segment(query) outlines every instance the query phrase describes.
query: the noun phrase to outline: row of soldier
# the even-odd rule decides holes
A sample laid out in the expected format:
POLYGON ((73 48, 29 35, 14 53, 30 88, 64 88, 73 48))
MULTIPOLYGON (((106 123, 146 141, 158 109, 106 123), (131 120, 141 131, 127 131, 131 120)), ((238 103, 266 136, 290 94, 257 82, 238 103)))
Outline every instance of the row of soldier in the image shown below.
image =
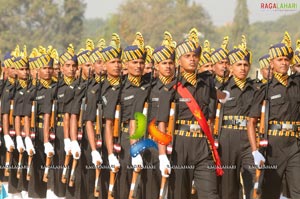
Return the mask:
POLYGON ((271 47, 268 54, 259 60, 264 79, 260 82, 247 78, 251 65, 251 53, 247 48, 246 39, 243 35, 241 45, 231 51, 227 49, 229 38, 225 37, 221 47, 211 51, 209 42, 205 40, 203 50, 199 45, 197 29, 192 29, 187 39, 176 45, 170 33, 165 32, 162 45, 154 50, 145 45, 141 33, 137 33, 134 43, 121 51, 119 35, 114 34, 108 47, 102 39, 95 49, 92 40, 87 40, 85 48, 76 55, 72 44, 60 57, 52 47, 35 49, 27 58, 26 49, 22 52, 18 48, 12 53, 8 53, 4 59, 4 76, 1 87, 1 119, 3 135, 1 139, 1 181, 7 185, 10 196, 16 198, 42 198, 48 197, 64 198, 191 198, 194 191, 194 196, 200 198, 241 198, 243 194, 248 198, 278 198, 281 192, 283 177, 288 183, 287 189, 291 198, 299 198, 297 183, 300 164, 299 133, 300 118, 299 77, 296 72, 290 76, 286 75, 290 65, 294 71, 299 68, 299 45, 294 56, 289 35, 286 33, 282 42, 271 47), (135 112, 143 112, 148 118, 148 123, 155 118, 154 124, 159 132, 172 137, 172 142, 168 145, 158 142, 158 150, 149 148, 132 157, 129 149, 139 141, 128 138, 135 133, 136 125, 135 112), (256 129, 257 119, 261 117, 261 110, 263 99, 268 102, 266 122, 264 131, 258 134, 256 129), (264 142, 263 152, 258 152, 258 139, 264 142), (260 169, 265 161, 265 166, 276 166, 276 169, 260 169), (258 183, 259 173, 263 180, 258 183))

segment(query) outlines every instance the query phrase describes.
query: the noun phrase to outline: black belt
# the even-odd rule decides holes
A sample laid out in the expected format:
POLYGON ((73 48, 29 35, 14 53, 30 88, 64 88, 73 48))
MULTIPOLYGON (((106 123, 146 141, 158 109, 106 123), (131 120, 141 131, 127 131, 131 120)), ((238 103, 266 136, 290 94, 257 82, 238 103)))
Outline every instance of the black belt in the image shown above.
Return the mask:
POLYGON ((278 130, 293 131, 299 131, 300 127, 300 125, 292 124, 269 124, 269 130, 278 130))
POLYGON ((121 125, 121 131, 124 133, 129 133, 129 122, 122 122, 121 125))
POLYGON ((179 130, 189 132, 200 132, 201 130, 201 129, 200 125, 196 124, 189 124, 191 125, 183 124, 177 124, 176 129, 177 130, 179 130))
POLYGON ((222 125, 230 125, 242 127, 246 127, 247 125, 247 120, 245 119, 234 119, 232 120, 223 120, 222 125))

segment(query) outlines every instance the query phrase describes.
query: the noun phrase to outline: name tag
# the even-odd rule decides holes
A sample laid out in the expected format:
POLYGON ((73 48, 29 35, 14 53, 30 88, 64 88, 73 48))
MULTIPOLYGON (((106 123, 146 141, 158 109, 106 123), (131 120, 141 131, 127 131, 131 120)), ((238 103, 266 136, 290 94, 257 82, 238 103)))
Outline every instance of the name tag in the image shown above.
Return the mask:
POLYGON ((58 94, 58 98, 63 98, 64 96, 64 94, 60 94, 59 96, 58 94))
POLYGON ((272 100, 276 99, 281 98, 281 94, 276 94, 278 95, 271 96, 270 99, 272 100))
POLYGON ((19 92, 21 96, 22 95, 25 94, 21 91, 19 92))
POLYGON ((179 98, 179 101, 182 102, 190 102, 192 100, 189 98, 179 98))
POLYGON ((36 100, 40 100, 45 98, 44 94, 43 96, 38 96, 37 95, 36 100))
POLYGON ((134 95, 131 95, 124 98, 125 102, 126 101, 130 99, 133 99, 134 97, 134 95))
POLYGON ((152 102, 158 102, 159 100, 159 98, 152 98, 152 102))
POLYGON ((105 96, 103 96, 102 99, 105 105, 107 105, 107 100, 105 96))

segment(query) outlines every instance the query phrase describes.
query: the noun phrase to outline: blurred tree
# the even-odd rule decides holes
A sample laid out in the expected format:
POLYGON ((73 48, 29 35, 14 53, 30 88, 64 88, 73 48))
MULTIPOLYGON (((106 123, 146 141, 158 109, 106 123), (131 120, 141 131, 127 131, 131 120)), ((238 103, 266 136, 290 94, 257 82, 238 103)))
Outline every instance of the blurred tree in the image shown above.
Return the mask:
POLYGON ((247 0, 237 0, 237 5, 235 9, 235 14, 233 22, 233 27, 232 34, 233 38, 232 39, 235 45, 237 45, 239 42, 240 44, 241 36, 242 34, 247 35, 249 26, 249 20, 248 13, 247 0))
POLYGON ((78 47, 82 39, 83 26, 84 14, 86 6, 86 4, 82 1, 84 0, 64 0, 63 6, 63 10, 61 18, 59 25, 60 25, 59 32, 60 44, 65 48, 67 47, 69 43, 73 44, 76 50, 80 48, 81 47, 78 47))
POLYGON ((52 1, 34 0, 36 1, 24 0, 12 0, 10 1, 0 0, 0 14, 1 18, 0 23, 0 45, 3 53, 12 49, 18 44, 22 45, 25 44, 28 46, 28 49, 41 44, 46 45, 51 44, 53 45, 58 43, 58 40, 56 40, 56 35, 58 31, 59 27, 57 22, 59 19, 58 5, 52 1))
POLYGON ((37 0, 33 1, 29 0, 9 0, 11 1, 0 0, 0 44, 3 54, 14 49, 17 44, 22 45, 26 44, 28 51, 39 45, 45 45, 43 46, 51 45, 59 49, 65 49, 66 45, 71 42, 75 45, 81 41, 81 33, 83 29, 83 19, 85 7, 82 0, 64 0, 63 5, 57 0, 37 0))
POLYGON ((122 46, 126 46, 132 42, 135 36, 135 32, 139 31, 143 34, 146 45, 151 45, 154 47, 160 45, 164 31, 168 31, 173 35, 173 39, 178 42, 182 41, 185 35, 192 27, 196 27, 200 31, 202 36, 214 37, 214 32, 211 20, 209 16, 202 6, 194 3, 190 5, 188 1, 168 0, 146 0, 142 1, 138 0, 129 0, 120 6, 118 13, 114 15, 109 19, 107 24, 103 29, 104 35, 110 37, 112 32, 118 32, 121 38, 122 46))

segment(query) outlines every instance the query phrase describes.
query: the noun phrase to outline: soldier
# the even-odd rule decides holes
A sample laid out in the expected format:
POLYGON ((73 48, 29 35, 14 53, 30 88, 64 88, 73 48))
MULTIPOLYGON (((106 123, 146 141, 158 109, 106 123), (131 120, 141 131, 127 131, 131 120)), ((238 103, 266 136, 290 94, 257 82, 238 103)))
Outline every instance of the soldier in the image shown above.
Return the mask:
MULTIPOLYGON (((91 150, 91 156, 92 158, 90 164, 94 164, 95 169, 98 169, 103 162, 101 155, 107 159, 107 152, 105 148, 98 145, 103 141, 97 139, 102 137, 103 131, 103 126, 98 125, 103 123, 97 120, 102 120, 103 115, 99 116, 95 116, 97 111, 99 115, 98 105, 101 95, 99 92, 101 91, 100 87, 102 88, 105 77, 106 70, 104 70, 103 61, 101 55, 101 51, 105 46, 105 39, 100 39, 96 48, 91 52, 90 59, 93 64, 93 69, 95 77, 93 81, 89 86, 87 93, 87 101, 88 101, 85 112, 84 117, 85 125, 89 143, 91 150), (95 129, 96 128, 99 130, 101 135, 96 138, 95 129)), ((102 169, 101 174, 100 180, 97 181, 100 182, 100 187, 99 191, 101 194, 98 198, 106 198, 107 194, 108 185, 109 177, 109 173, 107 169, 102 169)), ((93 181, 94 187, 99 185, 94 183, 96 183, 95 178, 99 178, 99 176, 92 175, 93 179, 89 182, 93 181)))
POLYGON ((64 161, 66 157, 70 150, 69 128, 69 114, 65 118, 65 113, 67 109, 71 109, 68 103, 71 100, 66 98, 68 97, 66 93, 70 86, 74 85, 75 76, 75 72, 77 68, 77 58, 74 52, 74 47, 70 44, 67 50, 60 57, 56 57, 57 56, 57 52, 54 48, 51 53, 54 58, 54 63, 59 61, 61 65, 59 68, 63 74, 63 78, 60 78, 60 72, 58 72, 58 76, 57 82, 54 83, 57 85, 55 96, 54 96, 57 101, 57 117, 55 120, 57 121, 55 129, 56 134, 54 142, 55 147, 54 149, 55 155, 53 158, 53 164, 56 168, 53 170, 51 170, 51 175, 52 179, 48 183, 57 198, 61 198, 65 197, 66 193, 66 184, 61 181, 62 177, 64 161), (66 131, 63 130, 66 129, 66 131))
POLYGON ((260 81, 264 84, 267 83, 268 78, 268 76, 270 80, 273 74, 271 69, 270 71, 269 68, 270 62, 269 58, 269 54, 267 54, 263 56, 259 59, 260 72, 262 76, 262 80, 260 81))
MULTIPOLYGON (((167 123, 169 118, 170 104, 173 99, 178 102, 178 111, 175 117, 176 121, 175 131, 173 137, 173 149, 171 157, 173 169, 171 174, 171 168, 170 163, 166 155, 166 146, 159 144, 159 154, 160 168, 162 176, 166 176, 170 175, 169 184, 170 192, 170 198, 189 198, 191 194, 192 180, 194 179, 195 185, 198 192, 198 198, 219 198, 217 192, 217 181, 213 159, 212 152, 215 158, 217 167, 216 171, 218 175, 222 175, 219 158, 213 143, 213 139, 210 133, 206 120, 208 116, 208 105, 210 98, 217 99, 217 93, 213 83, 211 74, 208 72, 201 73, 197 75, 195 72, 198 65, 198 58, 201 52, 201 48, 198 43, 198 38, 197 33, 194 29, 190 35, 190 39, 178 44, 176 48, 176 58, 181 69, 179 80, 180 84, 177 84, 179 90, 172 90, 176 81, 164 87, 160 95, 160 101, 158 113, 159 128, 162 132, 166 132, 167 123), (205 125, 205 134, 200 127, 198 121, 205 125), (197 104, 201 105, 201 109, 199 108, 197 104), (202 115, 199 114, 202 109, 202 115), (210 146, 207 141, 208 138, 210 146), (190 105, 194 106, 193 109, 190 105), (211 145, 212 151, 210 149, 211 145)), ((225 98, 225 93, 218 92, 218 97, 225 98)))
POLYGON ((296 47, 296 49, 294 53, 293 61, 292 65, 293 64, 291 67, 292 73, 298 73, 299 75, 300 71, 300 40, 297 40, 296 47))
MULTIPOLYGON (((214 82, 216 88, 222 90, 225 83, 228 81, 229 77, 229 69, 228 71, 229 66, 228 51, 229 53, 228 46, 229 39, 227 35, 223 40, 221 47, 215 50, 212 50, 211 55, 211 59, 213 66, 213 73, 215 77, 214 82)), ((216 111, 215 113, 214 109, 215 111, 217 106, 217 101, 213 99, 211 99, 209 103, 209 109, 210 111, 209 118, 210 127, 214 133, 215 138, 217 143, 218 137, 217 133, 218 129, 218 124, 215 124, 216 111)))
MULTIPOLYGON (((146 54, 144 48, 144 41, 141 33, 137 32, 135 40, 131 46, 127 46, 122 53, 122 58, 126 67, 128 71, 128 74, 123 81, 122 86, 120 98, 121 99, 117 99, 121 105, 121 113, 120 117, 122 130, 119 136, 120 138, 121 150, 119 158, 120 164, 120 169, 117 180, 116 193, 115 198, 128 198, 132 176, 132 169, 130 169, 130 165, 136 168, 138 167, 142 167, 143 163, 142 159, 140 155, 134 158, 130 158, 130 141, 128 136, 130 130, 129 125, 133 104, 138 92, 147 84, 142 77, 143 71, 144 71, 146 54)), ((113 157, 108 148, 109 158, 109 163, 113 162, 117 163, 113 157)))
MULTIPOLYGON (((1 165, 3 165, 10 166, 6 162, 6 152, 13 152, 9 149, 14 149, 15 145, 9 133, 9 126, 10 100, 12 99, 15 85, 15 75, 16 75, 14 63, 13 62, 15 58, 10 51, 5 55, 3 64, 4 64, 7 79, 4 83, 2 90, 1 97, 1 112, 2 130, 3 134, 1 134, 1 156, 0 154, 1 161, 1 165)), ((1 169, 0 172, 1 181, 2 181, 4 186, 7 191, 8 189, 8 178, 9 177, 5 176, 4 169, 1 169)))
MULTIPOLYGON (((105 47, 104 44, 91 55, 93 61, 101 62, 101 68, 95 69, 96 75, 100 78, 95 78, 96 81, 93 87, 92 86, 88 93, 88 99, 89 103, 86 110, 86 127, 92 152, 92 161, 95 167, 99 167, 98 162, 107 165, 109 159, 109 163, 112 167, 113 172, 115 167, 115 166, 120 164, 118 162, 114 163, 111 158, 113 156, 115 162, 117 159, 112 152, 113 144, 112 138, 113 124, 113 120, 118 92, 120 83, 121 63, 121 59, 120 38, 116 33, 112 33, 112 40, 109 46, 105 47), (102 136, 105 144, 99 151, 99 140, 102 136), (97 110, 99 115, 101 113, 97 106, 101 104, 103 108, 102 115, 97 116, 96 113, 97 110), (99 126, 104 117, 105 129, 104 133, 104 127, 99 126), (93 125, 96 121, 96 135, 93 125), (105 76, 104 70, 108 78, 102 78, 105 76), (97 131, 102 135, 97 136, 97 131), (103 162, 100 155, 102 154, 103 162), (100 120, 98 122, 96 117, 100 120)), ((98 198, 106 198, 108 194, 108 188, 109 170, 105 167, 100 167, 101 171, 100 182, 100 188, 99 190, 101 194, 98 198)))
POLYGON ((242 36, 242 44, 237 48, 230 51, 228 55, 230 62, 230 72, 232 75, 227 82, 224 89, 230 92, 231 97, 227 102, 223 104, 223 117, 219 119, 221 122, 221 130, 219 133, 219 150, 222 163, 225 167, 224 174, 221 178, 221 190, 220 195, 222 198, 235 199, 241 198, 242 188, 240 184, 241 180, 240 177, 240 173, 242 173, 243 186, 246 198, 251 198, 251 190, 253 189, 253 185, 255 170, 250 168, 253 162, 253 158, 251 154, 251 150, 246 131, 247 121, 247 116, 249 113, 254 93, 256 89, 253 81, 249 78, 247 78, 251 65, 251 52, 247 49, 245 36, 242 36))
MULTIPOLYGON (((23 141, 24 133, 23 135, 24 129, 23 131, 24 123, 24 113, 23 109, 24 105, 24 95, 28 88, 28 84, 29 70, 28 59, 26 51, 26 46, 24 46, 24 51, 22 52, 15 53, 16 59, 15 57, 14 63, 16 71, 18 78, 16 81, 18 81, 15 92, 14 101, 13 113, 15 125, 17 151, 13 152, 12 164, 17 165, 23 167, 22 162, 26 163, 27 158, 24 154, 25 148, 23 141), (21 162, 18 161, 21 156, 21 162)), ((9 178, 10 183, 9 186, 9 193, 13 193, 13 198, 22 198, 21 193, 24 197, 28 196, 28 183, 26 179, 26 173, 24 169, 20 168, 16 169, 12 169, 9 178)))
POLYGON ((299 128, 300 122, 299 106, 300 86, 299 75, 294 75, 288 76, 287 72, 291 61, 293 57, 293 51, 291 47, 291 42, 287 31, 282 42, 271 46, 269 50, 270 60, 270 65, 273 72, 273 76, 268 86, 264 85, 261 89, 257 91, 256 97, 252 103, 253 104, 249 115, 248 130, 248 135, 250 142, 255 165, 265 169, 262 187, 262 194, 261 198, 279 198, 281 190, 282 179, 285 173, 291 198, 300 198, 300 192, 298 184, 299 182, 300 157, 299 142, 299 128), (267 131, 268 137, 267 135, 268 144, 266 150, 266 157, 263 156, 258 150, 255 139, 255 127, 261 112, 261 104, 264 99, 269 101, 269 107, 265 107, 264 112, 268 113, 269 117, 265 119, 268 121, 267 131), (263 162, 266 165, 262 166, 263 162))
POLYGON ((152 54, 154 49, 150 46, 149 45, 145 47, 146 52, 147 54, 145 62, 145 67, 143 72, 143 76, 144 75, 148 73, 151 73, 152 71, 153 65, 152 54))
POLYGON ((54 48, 52 46, 48 46, 47 52, 48 50, 50 55, 51 53, 51 56, 54 60, 53 69, 52 81, 55 82, 57 82, 59 77, 59 73, 61 69, 60 68, 59 57, 58 53, 56 49, 52 49, 54 48))
MULTIPOLYGON (((149 102, 148 113, 147 118, 148 122, 157 117, 159 106, 159 94, 164 87, 169 84, 173 80, 175 73, 175 47, 172 43, 172 36, 167 30, 164 34, 164 39, 161 46, 158 47, 154 50, 153 55, 154 65, 158 73, 158 78, 152 80, 152 88, 145 89, 144 92, 139 92, 139 96, 136 98, 134 106, 134 112, 142 112, 143 110, 144 103, 149 102)), ((143 169, 141 174, 142 182, 142 194, 141 198, 149 199, 152 198, 158 198, 159 196, 161 177, 159 167, 158 150, 151 148, 144 150, 143 154, 144 166, 148 169, 143 169)))
POLYGON ((93 73, 92 68, 92 64, 90 58, 91 53, 94 48, 94 44, 92 40, 87 39, 85 49, 81 49, 77 55, 78 63, 79 70, 81 75, 75 84, 76 84, 76 87, 73 87, 73 98, 71 104, 71 108, 67 110, 70 115, 70 147, 73 159, 70 180, 68 190, 67 188, 66 198, 82 198, 84 194, 88 198, 93 197, 93 182, 94 174, 93 170, 88 168, 91 164, 91 149, 88 142, 88 138, 85 132, 84 124, 83 119, 86 103, 86 95, 89 85, 92 81, 91 74, 93 73))
POLYGON ((216 88, 220 88, 228 79, 229 77, 229 73, 228 66, 229 68, 228 52, 228 48, 227 50, 229 38, 227 35, 225 38, 224 36, 223 42, 220 48, 217 49, 211 53, 211 57, 213 66, 213 70, 215 75, 215 84, 216 88))
POLYGON ((41 180, 43 176, 46 161, 46 157, 51 158, 54 154, 54 150, 53 146, 50 142, 49 136, 50 128, 50 124, 51 104, 53 96, 53 91, 54 85, 52 85, 53 60, 46 52, 44 48, 40 47, 40 53, 42 54, 36 61, 39 65, 37 70, 39 78, 39 83, 36 87, 36 93, 32 92, 31 100, 32 99, 37 101, 37 125, 38 129, 37 133, 35 137, 35 148, 31 168, 32 166, 32 172, 31 177, 29 181, 28 188, 28 196, 32 198, 45 198, 47 190, 47 183, 42 181, 41 180))
POLYGON ((211 52, 214 50, 210 48, 210 44, 208 40, 205 40, 203 50, 201 54, 200 59, 198 66, 198 71, 196 72, 200 73, 203 72, 208 71, 212 73, 213 71, 213 66, 211 58, 211 52))

